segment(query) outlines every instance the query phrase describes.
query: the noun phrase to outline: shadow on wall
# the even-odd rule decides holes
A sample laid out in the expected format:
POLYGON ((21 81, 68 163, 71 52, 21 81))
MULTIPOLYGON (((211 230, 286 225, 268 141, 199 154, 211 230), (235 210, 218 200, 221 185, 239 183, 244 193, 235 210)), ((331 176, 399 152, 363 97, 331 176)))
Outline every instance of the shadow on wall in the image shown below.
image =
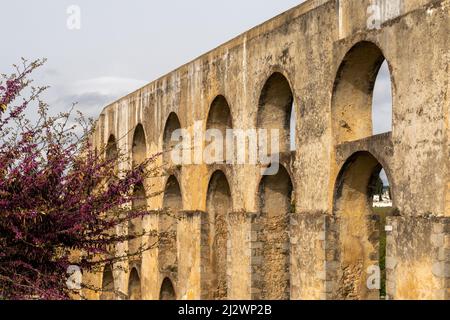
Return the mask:
POLYGON ((220 171, 216 171, 211 177, 208 189, 207 200, 207 205, 209 232, 209 257, 211 273, 210 292, 208 298, 218 300, 226 299, 227 295, 227 275, 226 271, 227 261, 227 244, 228 236, 227 215, 232 208, 231 194, 229 184, 224 173, 220 171))

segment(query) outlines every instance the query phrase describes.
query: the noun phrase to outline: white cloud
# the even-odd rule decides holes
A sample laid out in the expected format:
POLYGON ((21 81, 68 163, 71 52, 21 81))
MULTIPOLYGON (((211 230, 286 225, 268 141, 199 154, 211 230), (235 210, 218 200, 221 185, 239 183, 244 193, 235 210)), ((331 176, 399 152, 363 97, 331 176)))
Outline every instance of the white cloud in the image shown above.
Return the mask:
POLYGON ((106 105, 113 102, 119 98, 144 86, 148 82, 142 80, 117 77, 98 77, 98 78, 76 81, 75 83, 63 87, 58 90, 60 98, 55 101, 56 106, 66 109, 72 105, 72 103, 77 103, 77 109, 84 113, 87 116, 96 117, 106 105))
POLYGON ((126 78, 116 77, 99 77, 93 79, 83 80, 75 82, 73 86, 71 86, 71 90, 78 93, 95 92, 102 95, 123 95, 139 88, 145 85, 147 81, 126 78))

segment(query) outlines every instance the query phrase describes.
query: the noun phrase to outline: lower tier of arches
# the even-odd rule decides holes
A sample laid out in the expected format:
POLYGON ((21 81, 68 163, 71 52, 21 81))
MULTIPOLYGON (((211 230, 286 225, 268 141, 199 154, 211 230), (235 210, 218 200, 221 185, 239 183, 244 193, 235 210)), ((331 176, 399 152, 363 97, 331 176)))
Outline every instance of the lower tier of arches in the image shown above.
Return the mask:
MULTIPOLYGON (((240 212, 228 213, 229 240, 227 244, 226 279, 226 299, 256 299, 273 298, 264 296, 264 286, 273 279, 284 278, 289 285, 284 296, 275 299, 380 299, 380 267, 376 251, 366 252, 361 244, 361 236, 346 234, 346 222, 332 214, 319 212, 291 215, 289 221, 289 241, 285 250, 290 254, 286 269, 276 270, 271 269, 261 252, 260 234, 263 226, 260 214, 240 212), (348 251, 347 247, 349 239, 353 239, 356 250, 348 251)), ((397 214, 387 218, 385 226, 387 248, 385 261, 386 271, 386 299, 448 299, 448 285, 450 277, 448 273, 448 241, 450 234, 450 219, 434 217, 403 217, 397 214)), ((127 299, 198 300, 210 298, 211 273, 208 268, 208 244, 206 234, 207 212, 181 212, 177 230, 178 264, 175 277, 162 273, 143 274, 144 270, 155 270, 159 268, 130 269, 115 270, 108 265, 99 277, 103 279, 103 292, 85 292, 85 297, 91 299, 127 299)), ((149 266, 158 264, 157 254, 149 252, 145 261, 149 266)), ((374 225, 374 231, 382 227, 368 217, 367 224, 374 225)), ((372 233, 367 240, 373 242, 377 239, 372 233)))

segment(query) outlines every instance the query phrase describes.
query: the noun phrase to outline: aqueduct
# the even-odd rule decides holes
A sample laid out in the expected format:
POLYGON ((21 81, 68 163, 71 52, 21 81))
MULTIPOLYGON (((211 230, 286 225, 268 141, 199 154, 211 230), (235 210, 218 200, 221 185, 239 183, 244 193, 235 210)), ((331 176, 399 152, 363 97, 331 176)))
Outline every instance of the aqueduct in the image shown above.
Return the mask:
MULTIPOLYGON (((201 120, 205 129, 254 128, 278 128, 282 139, 278 174, 265 176, 260 164, 195 163, 178 166, 164 155, 158 161, 166 166, 166 175, 152 179, 134 190, 143 197, 150 189, 165 191, 160 195, 132 205, 143 205, 156 213, 129 224, 129 232, 140 230, 158 230, 175 235, 155 249, 143 253, 139 259, 125 263, 125 272, 106 266, 103 274, 93 275, 91 280, 100 287, 119 290, 132 299, 378 299, 378 289, 366 287, 369 266, 379 264, 380 231, 386 230, 386 290, 389 299, 450 299, 450 129, 449 124, 450 0, 309 0, 230 41, 106 107, 100 116, 95 137, 96 145, 108 144, 107 153, 126 152, 136 162, 172 147, 171 134, 177 129, 184 129, 194 137, 194 122, 201 120), (383 60, 388 62, 392 85, 392 132, 372 135, 372 98, 375 79, 383 60), (383 226, 371 210, 370 183, 383 167, 389 177, 396 212, 383 226), (380 7, 379 27, 372 27, 368 9, 374 4, 380 7), (168 207, 176 218, 158 215, 157 210, 168 207), (295 122, 295 136, 288 128, 292 114, 295 122), (290 140, 295 138, 295 151, 288 147, 290 140)), ((143 237, 140 243, 120 244, 116 250, 131 249, 151 239, 143 237)), ((104 293, 86 291, 85 297, 111 299, 104 293)))

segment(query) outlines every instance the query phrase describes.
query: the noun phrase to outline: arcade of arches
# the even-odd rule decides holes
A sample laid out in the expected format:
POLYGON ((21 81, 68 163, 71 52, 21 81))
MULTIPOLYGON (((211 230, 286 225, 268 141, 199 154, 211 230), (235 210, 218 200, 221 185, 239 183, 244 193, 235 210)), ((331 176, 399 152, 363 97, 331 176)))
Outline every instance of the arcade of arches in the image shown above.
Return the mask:
MULTIPOLYGON (((133 206, 145 207, 155 213, 147 218, 129 222, 128 233, 139 234, 146 230, 158 230, 160 237, 157 248, 131 258, 125 271, 108 265, 95 279, 102 292, 87 292, 86 296, 93 299, 115 299, 118 291, 132 299, 449 299, 450 199, 449 127, 448 62, 449 7, 446 0, 411 0, 401 5, 401 14, 391 21, 387 15, 378 30, 367 29, 366 8, 369 0, 329 1, 310 0, 264 24, 108 106, 103 111, 95 133, 95 144, 107 144, 106 156, 111 157, 120 150, 130 155, 134 166, 153 154, 163 153, 159 162, 165 173, 135 188, 133 206), (171 139, 178 128, 194 135, 195 121, 204 121, 203 132, 213 129, 225 136, 228 129, 277 129, 280 138, 279 157, 270 163, 279 170, 270 175, 267 164, 230 164, 220 160, 226 145, 213 151, 217 157, 210 163, 174 165, 169 153, 179 141, 171 139), (131 128, 128 139, 113 138, 123 136, 131 128), (400 40, 417 46, 399 45, 400 40)), ((137 238, 125 247, 132 252, 138 251, 144 240, 137 238)), ((275 154, 272 146, 267 146, 267 155, 275 154)))

